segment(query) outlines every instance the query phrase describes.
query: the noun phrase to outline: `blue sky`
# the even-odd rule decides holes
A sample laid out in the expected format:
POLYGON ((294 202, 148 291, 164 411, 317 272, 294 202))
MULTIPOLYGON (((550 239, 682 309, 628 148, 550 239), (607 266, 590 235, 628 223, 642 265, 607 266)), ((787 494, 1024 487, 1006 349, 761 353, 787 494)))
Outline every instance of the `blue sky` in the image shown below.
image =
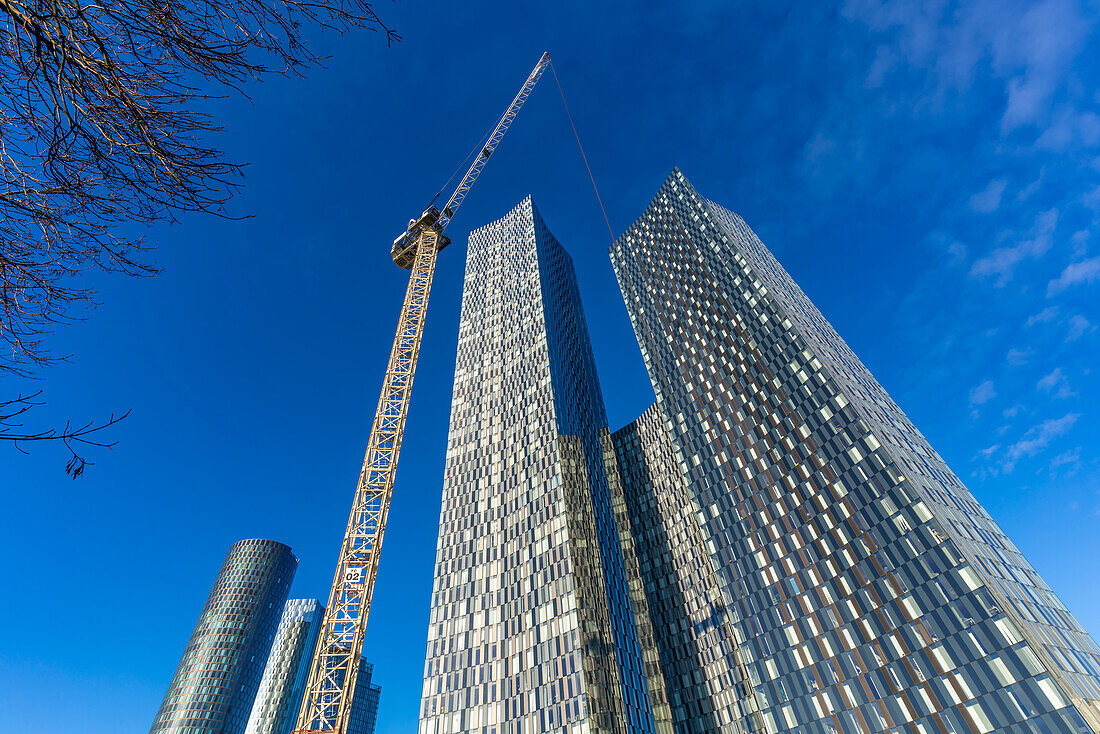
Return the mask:
MULTIPOLYGON (((930 2, 699 3, 676 8, 625 3, 402 3, 378 7, 406 40, 390 49, 374 34, 318 34, 312 41, 330 60, 306 79, 279 79, 248 89, 254 99, 210 102, 227 129, 218 139, 232 159, 250 162, 236 212, 256 215, 242 222, 193 217, 150 232, 164 274, 148 281, 96 277, 103 306, 52 338, 57 351, 76 358, 42 375, 48 403, 37 419, 90 418, 134 408, 83 481, 64 478, 62 452, 37 446, 30 457, 1 451, 5 603, 0 608, 0 731, 97 734, 147 730, 227 547, 238 538, 260 536, 286 541, 301 559, 293 595, 326 597, 406 279, 388 260, 389 245, 501 110, 544 48, 553 55, 616 235, 638 215, 674 164, 701 192, 743 216, 1089 630, 1100 633, 1100 597, 1093 582, 1100 553, 1100 382, 1094 364, 1100 337, 1100 5, 1082 0, 930 2)), ((612 428, 631 421, 653 398, 606 255, 609 239, 551 77, 539 86, 449 230, 455 243, 440 259, 367 643, 383 693, 378 733, 411 731, 417 718, 466 234, 530 194, 576 263, 612 428)))

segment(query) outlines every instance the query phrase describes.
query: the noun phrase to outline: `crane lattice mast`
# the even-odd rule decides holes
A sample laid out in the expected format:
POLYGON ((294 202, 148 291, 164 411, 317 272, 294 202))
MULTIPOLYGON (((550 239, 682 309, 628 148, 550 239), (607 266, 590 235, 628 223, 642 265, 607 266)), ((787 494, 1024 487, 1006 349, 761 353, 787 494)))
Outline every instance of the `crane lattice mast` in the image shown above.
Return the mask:
POLYGON ((395 265, 411 270, 409 281, 342 547, 294 734, 346 734, 390 502, 437 254, 451 241, 442 232, 456 212, 551 60, 548 53, 542 55, 442 210, 430 205, 394 242, 391 253, 395 265))

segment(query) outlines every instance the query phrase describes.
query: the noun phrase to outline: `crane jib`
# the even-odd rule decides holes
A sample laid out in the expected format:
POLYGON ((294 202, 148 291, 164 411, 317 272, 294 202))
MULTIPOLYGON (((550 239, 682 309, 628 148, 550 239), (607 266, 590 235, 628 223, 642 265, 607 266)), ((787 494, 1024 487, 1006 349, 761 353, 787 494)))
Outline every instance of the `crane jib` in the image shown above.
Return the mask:
POLYGON ((444 205, 442 217, 432 206, 425 210, 419 219, 410 221, 407 230, 396 238, 391 249, 391 257, 398 266, 407 269, 412 268, 413 254, 412 247, 421 228, 427 226, 435 227, 440 234, 452 218, 498 145, 541 76, 546 67, 550 64, 550 57, 547 51, 540 59, 511 103, 502 115, 486 142, 480 155, 476 156, 466 173, 444 205))

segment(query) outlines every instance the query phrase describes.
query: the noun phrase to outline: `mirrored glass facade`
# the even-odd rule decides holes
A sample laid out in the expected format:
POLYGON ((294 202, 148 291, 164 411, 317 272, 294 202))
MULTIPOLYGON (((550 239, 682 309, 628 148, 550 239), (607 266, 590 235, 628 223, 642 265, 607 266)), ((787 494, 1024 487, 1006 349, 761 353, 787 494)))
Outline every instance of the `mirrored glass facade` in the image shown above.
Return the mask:
POLYGON ((347 734, 373 734, 375 728, 380 701, 381 688, 373 683, 373 666, 363 658, 360 662, 360 666, 356 681, 355 693, 349 718, 347 734))
POLYGON ((500 220, 474 231, 469 238, 420 719, 420 734, 536 734, 542 732, 610 732, 628 734, 671 731, 670 718, 629 528, 629 522, 571 259, 551 234, 528 197, 500 220))
MULTIPOLYGON (((286 602, 245 730, 245 734, 290 734, 295 728, 325 610, 324 605, 318 599, 291 599, 286 602)), ((373 734, 382 689, 372 683, 373 667, 364 657, 361 661, 346 734, 373 734)))
POLYGON ((316 646, 325 609, 318 599, 290 599, 285 604, 247 724, 245 734, 290 734, 294 727, 308 677, 312 654, 316 646))
POLYGON ((249 539, 237 542, 230 548, 150 730, 151 734, 240 734, 244 731, 298 561, 289 547, 271 540, 249 539))
POLYGON ((680 734, 722 731, 740 731, 741 722, 756 711, 746 683, 748 677, 739 657, 738 649, 697 517, 701 509, 694 503, 681 471, 679 454, 656 405, 652 406, 637 420, 612 434, 624 485, 624 493, 653 626, 657 630, 656 641, 675 729, 680 734))
POLYGON ((671 636, 659 645, 678 731, 897 732, 919 734, 1099 732, 1100 649, 739 216, 701 197, 679 171, 673 172, 640 218, 611 246, 612 261, 656 395, 656 404, 638 423, 616 434, 641 566, 664 571, 644 576, 653 616, 671 636), (713 693, 724 687, 745 699, 733 706, 713 693), (700 703, 695 720, 687 722, 691 701, 700 703))

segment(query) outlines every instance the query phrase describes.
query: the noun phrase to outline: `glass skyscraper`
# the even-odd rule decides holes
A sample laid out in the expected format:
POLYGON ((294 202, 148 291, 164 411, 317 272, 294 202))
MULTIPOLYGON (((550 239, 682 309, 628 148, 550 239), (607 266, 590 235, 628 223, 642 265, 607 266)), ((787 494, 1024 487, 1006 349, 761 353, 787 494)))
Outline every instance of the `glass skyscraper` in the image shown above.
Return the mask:
POLYGON ((312 654, 316 646, 325 609, 324 605, 317 599, 290 599, 285 604, 245 731, 246 734, 289 734, 295 726, 299 707, 308 678, 312 654))
POLYGON ((241 734, 245 727, 298 561, 288 546, 271 540, 249 539, 237 542, 229 550, 150 730, 151 734, 241 734))
POLYGON ((670 717, 620 480, 571 259, 549 231, 529 197, 501 219, 471 232, 467 256, 420 718, 420 734, 537 734, 544 732, 639 734, 671 732, 670 717))
POLYGON ((938 734, 1100 732, 1100 649, 739 216, 700 196, 680 172, 674 170, 640 218, 611 246, 611 257, 657 400, 638 421, 615 434, 628 506, 677 731, 938 734))
MULTIPOLYGON (((376 723, 381 693, 381 688, 372 682, 373 672, 373 666, 362 657, 356 681, 356 689, 354 695, 352 707, 349 717, 347 734, 373 734, 376 723)), ((297 701, 300 705, 301 695, 297 701)))
MULTIPOLYGON (((245 730, 245 734, 290 734, 295 728, 325 610, 324 605, 318 599, 290 599, 285 603, 282 614, 245 730)), ((372 683, 373 667, 363 658, 360 663, 347 734, 373 734, 382 689, 372 683)))
POLYGON ((655 404, 637 420, 612 434, 625 489, 624 493, 647 594, 662 669, 664 673, 674 726, 678 734, 735 730, 731 725, 750 715, 746 676, 698 520, 699 508, 692 500, 687 482, 681 472, 679 454, 655 404))

